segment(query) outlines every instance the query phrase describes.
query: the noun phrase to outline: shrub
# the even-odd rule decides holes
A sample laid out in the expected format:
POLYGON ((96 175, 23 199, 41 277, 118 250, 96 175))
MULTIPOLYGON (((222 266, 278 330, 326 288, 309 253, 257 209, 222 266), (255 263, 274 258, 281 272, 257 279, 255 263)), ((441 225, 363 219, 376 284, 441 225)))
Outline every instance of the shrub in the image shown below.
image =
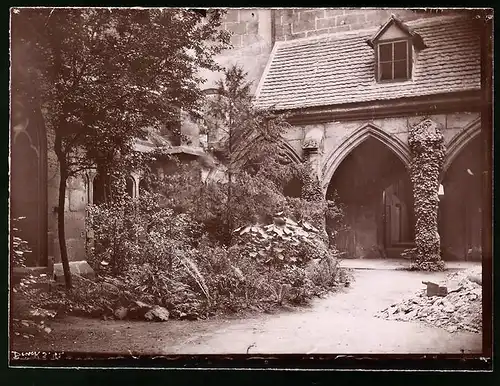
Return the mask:
POLYGON ((16 267, 25 267, 26 258, 26 254, 33 252, 29 247, 28 242, 20 237, 16 236, 16 233, 20 230, 14 225, 26 217, 19 217, 12 219, 13 224, 11 236, 11 263, 16 267))

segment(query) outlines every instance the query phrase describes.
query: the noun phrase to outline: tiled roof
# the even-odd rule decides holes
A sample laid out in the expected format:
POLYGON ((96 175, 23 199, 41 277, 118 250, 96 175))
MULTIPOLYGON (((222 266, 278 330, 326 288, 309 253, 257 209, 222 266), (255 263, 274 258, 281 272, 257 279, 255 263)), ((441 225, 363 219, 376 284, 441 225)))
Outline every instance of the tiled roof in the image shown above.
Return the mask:
POLYGON ((377 30, 376 28, 276 43, 256 94, 258 106, 283 110, 362 102, 377 101, 480 89, 480 45, 479 30, 471 20, 460 17, 434 17, 405 23, 416 32, 421 35, 427 47, 415 55, 412 80, 401 82, 379 83, 375 82, 374 51, 366 42, 377 30))

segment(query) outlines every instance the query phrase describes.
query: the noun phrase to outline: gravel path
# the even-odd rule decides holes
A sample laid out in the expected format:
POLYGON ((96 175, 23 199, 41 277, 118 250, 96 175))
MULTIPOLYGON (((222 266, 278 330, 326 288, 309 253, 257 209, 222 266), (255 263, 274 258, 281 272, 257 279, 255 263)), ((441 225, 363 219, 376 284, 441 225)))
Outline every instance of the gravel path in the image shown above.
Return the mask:
POLYGON ((389 321, 373 317, 375 313, 422 288, 421 280, 430 280, 439 281, 445 277, 445 273, 422 273, 403 271, 369 270, 355 271, 355 281, 350 289, 315 301, 310 309, 230 323, 206 334, 196 334, 172 349, 174 353, 191 354, 246 353, 248 348, 250 353, 426 353, 472 353, 481 352, 481 335, 467 332, 449 333, 442 329, 425 325, 418 322, 389 321))
POLYGON ((322 299, 316 299, 310 307, 270 315, 260 314, 242 319, 215 319, 203 321, 172 321, 161 323, 122 321, 104 321, 72 317, 50 323, 53 331, 49 338, 33 342, 20 338, 13 340, 13 349, 21 351, 35 350, 40 351, 72 351, 95 353, 174 354, 229 354, 248 353, 252 354, 305 353, 315 354, 332 353, 346 354, 373 353, 416 353, 421 354, 450 353, 475 353, 481 351, 481 334, 466 332, 450 333, 443 329, 426 325, 419 322, 406 322, 380 319, 375 317, 375 313, 423 288, 422 280, 439 281, 445 277, 445 273, 426 273, 392 270, 355 270, 355 279, 351 287, 322 299))

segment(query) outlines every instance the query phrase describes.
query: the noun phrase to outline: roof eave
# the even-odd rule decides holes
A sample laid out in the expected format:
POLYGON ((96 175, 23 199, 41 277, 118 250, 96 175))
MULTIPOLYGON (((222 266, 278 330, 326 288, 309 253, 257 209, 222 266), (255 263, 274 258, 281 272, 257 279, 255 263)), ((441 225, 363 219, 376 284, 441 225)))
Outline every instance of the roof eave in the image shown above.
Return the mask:
POLYGON ((446 111, 476 111, 480 105, 480 89, 473 89, 456 92, 438 94, 422 95, 418 96, 385 100, 357 102, 345 104, 289 109, 276 111, 276 113, 286 113, 289 117, 290 123, 295 122, 313 122, 350 119, 364 119, 368 117, 372 118, 376 117, 380 118, 399 115, 406 115, 412 113, 425 111, 429 112, 446 111))

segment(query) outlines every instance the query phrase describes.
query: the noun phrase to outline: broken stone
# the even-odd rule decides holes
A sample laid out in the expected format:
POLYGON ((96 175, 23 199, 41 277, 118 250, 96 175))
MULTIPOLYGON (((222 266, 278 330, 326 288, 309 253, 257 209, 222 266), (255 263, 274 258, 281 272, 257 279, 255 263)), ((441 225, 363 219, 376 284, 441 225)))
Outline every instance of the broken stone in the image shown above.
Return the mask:
POLYGON ((129 305, 128 310, 128 315, 130 319, 143 319, 145 318, 145 314, 153 308, 154 307, 150 305, 141 301, 134 301, 129 305))
POLYGON ((432 306, 436 308, 443 304, 442 299, 439 298, 437 299, 433 302, 432 306))
POLYGON ((389 315, 392 315, 396 313, 398 309, 396 306, 392 306, 387 310, 389 315))
MULTIPOLYGON (((432 296, 426 296, 427 289, 418 291, 413 298, 407 299, 395 304, 385 310, 380 316, 385 318, 405 321, 416 320, 442 328, 452 332, 463 330, 478 333, 481 328, 481 306, 482 288, 475 282, 468 279, 469 272, 465 271, 448 275, 448 280, 442 286, 435 283, 430 283, 431 291, 437 287, 441 289, 436 293, 431 293, 432 296), (452 288, 450 291, 445 294, 443 289, 452 288)), ((428 282, 423 283, 429 286, 428 282)))
POLYGON ((435 296, 446 296, 447 294, 447 288, 445 287, 439 286, 438 284, 431 282, 421 282, 426 285, 427 285, 427 295, 428 297, 435 296))
POLYGON ((443 311, 449 313, 451 313, 455 311, 455 307, 452 305, 448 305, 444 307, 443 311))
POLYGON ((470 281, 476 283, 480 285, 482 285, 482 277, 479 275, 468 275, 467 278, 470 281))
POLYGON ((168 310, 163 307, 159 306, 154 306, 152 309, 147 312, 144 316, 146 320, 155 321, 167 321, 169 318, 169 314, 168 310))
POLYGON ((122 306, 120 307, 119 307, 114 311, 114 315, 117 319, 122 320, 127 316, 128 310, 128 309, 122 306))

